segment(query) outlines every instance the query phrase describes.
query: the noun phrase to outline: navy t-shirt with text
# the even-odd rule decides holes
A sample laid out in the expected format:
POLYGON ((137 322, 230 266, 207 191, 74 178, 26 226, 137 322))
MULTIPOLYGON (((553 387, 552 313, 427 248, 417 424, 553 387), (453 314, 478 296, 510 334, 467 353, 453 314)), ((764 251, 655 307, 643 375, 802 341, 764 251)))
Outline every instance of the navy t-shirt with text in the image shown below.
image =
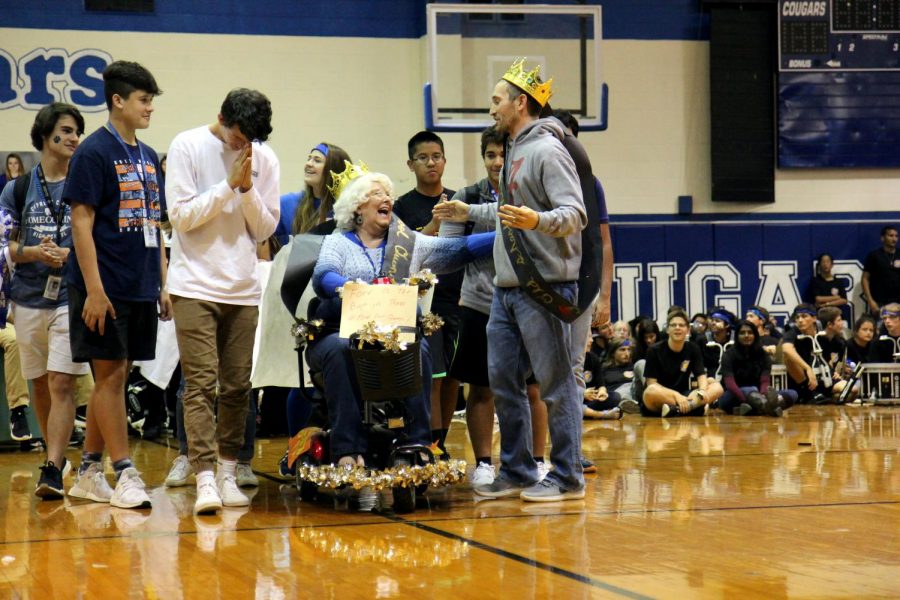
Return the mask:
MULTIPOLYGON (((79 203, 92 206, 95 211, 93 235, 101 281, 108 298, 124 301, 154 301, 159 297, 160 283, 160 248, 146 248, 144 237, 144 220, 150 220, 156 228, 165 205, 164 190, 158 183, 159 161, 156 152, 145 144, 139 142, 146 162, 142 167, 145 175, 145 185, 141 181, 136 165, 140 168, 140 151, 136 145, 127 149, 105 128, 101 128, 90 135, 80 144, 71 161, 63 198, 69 204, 79 203), (145 213, 145 187, 148 194, 145 213)), ((67 265, 67 281, 82 290, 86 290, 77 255, 73 252, 67 265)), ((156 229, 157 247, 161 243, 156 229)))

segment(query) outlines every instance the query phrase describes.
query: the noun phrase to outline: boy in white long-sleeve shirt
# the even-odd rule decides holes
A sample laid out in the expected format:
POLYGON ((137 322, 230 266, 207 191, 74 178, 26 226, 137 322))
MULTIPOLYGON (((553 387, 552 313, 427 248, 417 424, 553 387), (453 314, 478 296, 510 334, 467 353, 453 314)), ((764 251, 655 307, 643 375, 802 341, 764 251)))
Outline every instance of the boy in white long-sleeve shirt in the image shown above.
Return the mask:
POLYGON ((190 463, 196 473, 197 495, 195 514, 214 513, 224 506, 248 506, 249 500, 239 489, 235 479, 236 459, 243 440, 248 399, 253 347, 261 290, 256 273, 256 247, 273 233, 279 220, 279 163, 273 151, 264 142, 271 132, 271 104, 264 94, 254 90, 234 89, 227 95, 216 123, 182 132, 172 142, 167 157, 166 193, 170 195, 168 216, 174 230, 168 284, 173 303, 178 343, 186 385, 183 400, 190 463), (218 448, 218 472, 212 475, 218 448), (218 416, 213 415, 218 390, 218 416))

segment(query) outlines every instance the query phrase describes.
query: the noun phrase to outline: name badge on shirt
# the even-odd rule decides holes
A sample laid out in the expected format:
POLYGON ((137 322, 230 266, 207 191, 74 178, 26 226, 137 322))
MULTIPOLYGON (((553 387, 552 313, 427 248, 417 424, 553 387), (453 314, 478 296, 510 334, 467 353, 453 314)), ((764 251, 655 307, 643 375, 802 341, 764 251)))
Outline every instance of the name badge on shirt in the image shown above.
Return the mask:
POLYGON ((58 275, 49 275, 47 281, 43 294, 43 298, 53 301, 58 300, 62 281, 62 277, 58 275))
POLYGON ((157 229, 150 222, 145 222, 143 226, 144 238, 146 248, 157 248, 158 244, 157 229))

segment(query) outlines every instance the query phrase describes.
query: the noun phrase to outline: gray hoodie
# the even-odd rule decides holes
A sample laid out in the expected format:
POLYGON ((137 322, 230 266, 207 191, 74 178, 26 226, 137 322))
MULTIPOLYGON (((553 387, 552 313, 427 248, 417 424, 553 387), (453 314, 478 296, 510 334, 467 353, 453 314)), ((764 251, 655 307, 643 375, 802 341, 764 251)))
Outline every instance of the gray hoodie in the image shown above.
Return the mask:
MULTIPOLYGON (((493 256, 489 255, 477 259, 467 264, 460 294, 460 305, 489 315, 494 291, 494 271, 493 256)), ((472 206, 494 205, 493 215, 489 218, 484 218, 470 227, 465 223, 458 223, 447 221, 441 222, 439 233, 440 237, 459 237, 465 235, 470 228, 469 233, 480 233, 494 230, 496 219, 496 202, 492 196, 490 182, 486 177, 474 185, 459 190, 454 196, 453 200, 469 201, 472 206)))
MULTIPOLYGON (((588 224, 579 181, 573 160, 561 142, 565 133, 556 119, 546 118, 537 120, 527 125, 516 138, 508 143, 505 166, 501 175, 501 196, 515 206, 526 206, 540 213, 537 229, 521 231, 524 243, 538 271, 548 283, 578 281, 581 258, 581 230, 588 224)), ((499 287, 519 287, 519 281, 511 264, 502 236, 498 235, 494 242, 495 285, 499 287)), ((501 229, 496 204, 470 206, 469 219, 477 223, 492 216, 496 221, 496 229, 501 229)))

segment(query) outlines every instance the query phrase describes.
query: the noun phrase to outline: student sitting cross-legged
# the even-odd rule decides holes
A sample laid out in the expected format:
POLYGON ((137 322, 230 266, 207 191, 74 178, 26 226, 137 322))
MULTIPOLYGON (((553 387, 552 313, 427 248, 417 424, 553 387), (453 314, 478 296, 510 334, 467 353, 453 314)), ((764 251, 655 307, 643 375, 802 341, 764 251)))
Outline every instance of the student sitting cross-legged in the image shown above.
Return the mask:
POLYGON ((682 311, 674 311, 669 313, 667 320, 668 339, 649 348, 643 375, 647 384, 640 401, 642 414, 669 416, 692 415, 701 415, 706 411, 706 407, 720 398, 724 391, 719 383, 708 379, 699 347, 695 344, 687 340, 689 329, 687 315, 682 311), (691 377, 694 376, 696 387, 692 386, 691 377))

